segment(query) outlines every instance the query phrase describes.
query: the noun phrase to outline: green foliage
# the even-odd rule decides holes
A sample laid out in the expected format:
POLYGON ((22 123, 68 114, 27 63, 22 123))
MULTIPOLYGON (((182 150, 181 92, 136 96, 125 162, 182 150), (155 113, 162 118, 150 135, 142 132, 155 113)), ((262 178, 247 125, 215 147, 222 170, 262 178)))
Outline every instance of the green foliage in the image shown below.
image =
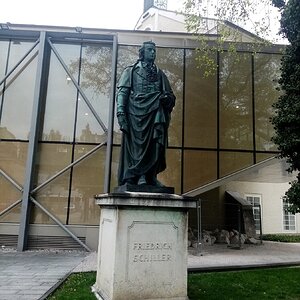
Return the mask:
POLYGON ((300 235, 296 235, 280 234, 267 234, 262 236, 262 239, 266 241, 284 242, 289 243, 300 243, 300 235))
POLYGON ((291 212, 295 214, 300 212, 300 182, 296 180, 290 183, 291 185, 288 191, 286 192, 284 197, 282 198, 286 201, 291 204, 288 209, 291 212))
MULTIPOLYGON (((276 134, 273 138, 274 143, 278 146, 281 158, 286 158, 290 166, 288 172, 296 171, 300 171, 300 16, 300 4, 299 0, 290 0, 285 3, 283 1, 273 0, 274 5, 281 9, 281 33, 289 40, 290 44, 287 48, 282 60, 281 75, 279 82, 282 95, 274 105, 275 110, 275 114, 272 120, 276 134)), ((298 173, 297 181, 293 181, 290 188, 285 194, 284 199, 288 202, 292 204, 289 210, 294 213, 300 211, 300 173, 298 173)))
POLYGON ((96 279, 96 272, 86 272, 84 273, 75 273, 71 274, 61 287, 60 287, 47 299, 50 300, 93 300, 97 299, 91 290, 91 286, 95 283, 96 279))
POLYGON ((300 291, 300 284, 299 286, 300 275, 299 268, 281 268, 277 269, 264 269, 247 271, 231 272, 210 273, 190 274, 188 278, 188 295, 190 300, 207 299, 211 300, 228 299, 299 299, 300 291))
POLYGON ((212 57, 211 53, 216 51, 223 52, 225 48, 233 57, 238 63, 241 56, 235 55, 239 43, 243 43, 243 48, 255 53, 263 47, 271 43, 267 40, 270 36, 270 22, 271 16, 270 9, 270 0, 220 0, 216 1, 212 0, 184 0, 184 7, 185 21, 187 31, 193 34, 198 42, 198 46, 197 51, 198 53, 196 62, 198 67, 204 69, 204 76, 209 76, 215 74, 217 67, 217 63, 212 57), (243 27, 250 24, 255 35, 245 33, 244 29, 237 26, 243 27), (211 35, 208 38, 207 34, 211 35))

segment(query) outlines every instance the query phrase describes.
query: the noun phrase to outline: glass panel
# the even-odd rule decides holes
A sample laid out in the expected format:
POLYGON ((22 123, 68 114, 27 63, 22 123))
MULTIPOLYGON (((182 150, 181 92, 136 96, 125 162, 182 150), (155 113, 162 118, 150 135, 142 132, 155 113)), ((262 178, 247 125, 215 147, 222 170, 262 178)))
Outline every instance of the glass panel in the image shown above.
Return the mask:
MULTIPOLYGON (((2 81, 3 77, 4 77, 6 72, 7 60, 8 50, 9 42, 7 41, 0 41, 0 81, 2 81)), ((2 90, 3 86, 1 84, 0 89, 0 104, 1 106, 2 96, 2 90)))
MULTIPOLYGON (((0 189, 1 193, 0 198, 0 213, 18 200, 22 198, 22 193, 20 192, 9 182, 1 175, 0 176, 0 189)), ((21 204, 19 204, 19 205, 5 214, 1 216, 0 217, 0 223, 3 222, 17 222, 18 224, 20 217, 20 210, 21 204)))
POLYGON ((174 187, 175 189, 175 193, 180 194, 181 194, 181 150, 172 149, 168 149, 166 155, 166 160, 167 166, 166 170, 158 175, 158 180, 162 182, 163 184, 167 186, 174 187))
MULTIPOLYGON (((1 120, 1 137, 3 138, 28 140, 29 133, 31 122, 32 106, 33 102, 35 82, 37 62, 37 58, 33 59, 31 53, 18 68, 9 77, 6 81, 3 102, 3 108, 1 120)), ((25 53, 32 47, 32 43, 26 42, 12 42, 9 59, 9 70, 14 66, 25 53)))
POLYGON ((1 169, 16 182, 21 186, 23 186, 24 182, 26 162, 27 156, 28 144, 24 142, 8 142, 0 141, 0 169, 1 169))
POLYGON ((231 55, 227 53, 220 54, 220 147, 224 149, 253 149, 253 137, 252 114, 252 97, 251 80, 252 76, 251 71, 251 55, 238 53, 231 55))
POLYGON ((184 155, 184 192, 197 188, 205 184, 217 179, 217 153, 213 151, 203 151, 189 150, 185 150, 184 155))
POLYGON ((256 162, 259 162, 270 158, 275 156, 275 154, 261 153, 256 153, 256 162))
MULTIPOLYGON (((64 144, 52 144, 40 143, 38 148, 36 166, 37 173, 35 186, 37 186, 44 182, 71 163, 72 146, 64 144)), ((57 217, 64 223, 66 222, 68 203, 69 192, 70 170, 68 170, 53 181, 48 184, 40 190, 34 196, 43 206, 57 217)), ((52 220, 38 208, 34 207, 32 217, 32 222, 34 223, 53 224, 52 220)))
POLYGON ((38 149, 36 162, 37 178, 37 185, 41 184, 54 175, 60 171, 71 163, 72 147, 71 145, 63 144, 54 144, 40 143, 38 149))
POLYGON ((171 120, 168 133, 169 143, 170 146, 182 146, 182 113, 183 91, 183 55, 184 53, 182 49, 162 48, 157 48, 157 54, 156 63, 158 67, 162 69, 166 75, 170 83, 172 89, 176 97, 176 103, 171 115, 171 120))
MULTIPOLYGON (((52 214, 57 218, 64 224, 66 224, 66 222, 68 207, 69 189, 70 171, 66 171, 65 173, 61 175, 53 181, 37 192, 34 196, 37 201, 52 214)), ((31 219, 31 223, 48 224, 55 224, 50 217, 39 209, 37 206, 33 206, 32 210, 31 219)), ((46 170, 46 168, 43 169, 46 170)))
POLYGON ((220 152, 220 177, 222 177, 249 166, 253 164, 253 154, 251 153, 235 152, 220 152))
MULTIPOLYGON (((100 45, 83 45, 82 51, 81 70, 80 84, 85 94, 100 118, 107 128, 108 126, 109 108, 111 81, 111 73, 112 49, 109 47, 104 47, 100 45)), ((106 137, 103 130, 88 107, 81 95, 78 95, 78 102, 77 126, 76 131, 76 141, 98 143, 105 141, 106 137)))
POLYGON ((255 65, 254 65, 255 111, 256 149, 264 151, 277 150, 277 147, 271 142, 271 138, 274 134, 274 128, 270 121, 270 117, 272 116, 274 111, 271 105, 279 98, 280 92, 276 89, 278 86, 278 80, 280 76, 281 57, 280 55, 262 54, 256 54, 254 60, 255 65))
POLYGON ((120 147, 114 146, 113 149, 112 156, 111 173, 111 184, 110 182, 111 191, 113 191, 116 186, 117 188, 118 184, 118 172, 120 153, 120 147))
MULTIPOLYGON (((72 184, 70 208, 70 219, 69 224, 77 224, 98 225, 99 221, 100 211, 99 206, 95 204, 94 195, 103 193, 103 188, 104 180, 106 147, 103 147, 77 165, 73 169, 72 184)), ((85 145, 77 145, 75 148, 75 160, 90 151, 94 147, 85 145)))
POLYGON ((190 147, 194 147, 217 148, 217 83, 216 75, 212 75, 208 77, 204 77, 204 72, 198 68, 195 60, 196 56, 195 51, 186 51, 186 71, 185 94, 185 136, 184 138, 185 146, 190 147))
MULTIPOLYGON (((48 85, 47 92, 42 140, 53 141, 73 141, 75 117, 76 100, 78 97, 77 89, 76 88, 67 74, 53 52, 51 52, 48 85)), ((80 45, 75 45, 55 44, 55 46, 63 60, 71 72, 74 78, 78 81, 78 75, 80 51, 80 45)))
MULTIPOLYGON (((117 73, 117 83, 123 71, 126 67, 134 64, 137 60, 139 56, 138 51, 139 47, 135 46, 119 46, 118 49, 117 73)), ((114 121, 114 138, 113 140, 114 144, 121 144, 122 134, 117 123, 117 119, 115 116, 114 121)), ((115 113, 114 115, 116 116, 116 105, 115 108, 115 113)))

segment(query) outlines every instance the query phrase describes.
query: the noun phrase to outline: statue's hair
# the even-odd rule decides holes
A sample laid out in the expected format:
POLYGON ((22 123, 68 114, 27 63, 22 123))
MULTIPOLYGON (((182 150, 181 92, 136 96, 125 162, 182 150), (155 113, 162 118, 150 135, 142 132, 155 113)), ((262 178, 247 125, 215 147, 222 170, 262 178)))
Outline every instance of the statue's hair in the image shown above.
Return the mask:
POLYGON ((147 42, 143 42, 143 44, 139 50, 139 60, 141 61, 145 60, 144 59, 145 45, 151 44, 152 45, 155 47, 156 47, 156 44, 152 41, 145 41, 147 42))

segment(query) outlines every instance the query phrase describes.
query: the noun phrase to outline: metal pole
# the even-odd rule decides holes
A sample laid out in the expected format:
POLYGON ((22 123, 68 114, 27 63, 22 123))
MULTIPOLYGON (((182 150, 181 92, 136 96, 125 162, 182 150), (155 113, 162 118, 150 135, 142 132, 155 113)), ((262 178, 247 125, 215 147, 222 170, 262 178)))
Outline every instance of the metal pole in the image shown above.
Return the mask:
POLYGON ((238 205, 238 223, 239 239, 239 249, 241 249, 241 205, 238 205))
POLYGON ((0 170, 0 174, 2 174, 2 176, 3 176, 17 189, 22 192, 23 191, 23 187, 22 187, 17 183, 8 175, 1 169, 0 170))
POLYGON ((112 153, 113 138, 114 116, 115 91, 116 79, 117 57, 117 38, 115 35, 113 41, 112 63, 112 68, 111 89, 111 93, 109 109, 108 131, 107 140, 106 159, 105 168, 104 189, 104 193, 108 193, 110 190, 111 165, 112 153))
POLYGON ((263 244, 262 235, 262 220, 261 209, 261 205, 260 204, 258 205, 259 209, 259 215, 260 229, 260 243, 263 244))
POLYGON ((31 123, 27 157, 26 166, 24 187, 22 199, 22 205, 21 210, 19 231, 18 240, 18 251, 23 251, 27 248, 28 232, 30 213, 30 192, 31 190, 33 177, 34 159, 36 152, 37 145, 38 139, 38 126, 40 118, 41 104, 41 95, 43 82, 44 72, 45 51, 46 45, 46 32, 40 32, 40 39, 38 59, 35 84, 34 97, 32 109, 31 123))
POLYGON ((201 256, 202 250, 202 244, 201 240, 202 236, 202 226, 201 209, 202 211, 201 203, 201 199, 199 199, 197 205, 197 212, 198 228, 198 242, 197 246, 198 254, 200 254, 201 256))
POLYGON ((32 197, 30 197, 31 201, 38 207, 46 214, 69 235, 77 242, 88 251, 91 252, 91 249, 79 239, 78 239, 76 235, 75 235, 64 225, 53 215, 47 210, 37 201, 32 197))
POLYGON ((12 209, 22 202, 22 199, 20 199, 18 200, 12 204, 2 211, 0 213, 0 217, 5 214, 12 209))

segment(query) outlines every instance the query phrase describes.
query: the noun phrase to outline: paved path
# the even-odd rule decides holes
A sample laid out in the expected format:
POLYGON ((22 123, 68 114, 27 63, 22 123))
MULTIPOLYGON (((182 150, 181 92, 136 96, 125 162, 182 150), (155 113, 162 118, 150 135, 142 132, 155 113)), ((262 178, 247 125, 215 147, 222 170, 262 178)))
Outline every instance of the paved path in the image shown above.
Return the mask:
POLYGON ((83 252, 67 251, 30 251, 26 252, 6 251, 0 251, 0 300, 30 300, 43 299, 45 294, 54 287, 64 278, 86 257, 87 253, 83 252))
MULTIPOLYGON (((47 294, 52 290, 71 272, 75 272, 96 271, 97 254, 95 252, 91 253, 72 251, 29 251, 21 253, 14 251, 0 251, 0 300, 33 300, 44 299, 47 294)), ((202 251, 198 254, 191 251, 188 260, 188 267, 190 271, 203 271, 221 269, 233 269, 268 266, 285 265, 300 265, 300 244, 288 244, 282 243, 264 242, 263 245, 245 245, 239 250, 231 249, 224 245, 203 246, 202 251)))

